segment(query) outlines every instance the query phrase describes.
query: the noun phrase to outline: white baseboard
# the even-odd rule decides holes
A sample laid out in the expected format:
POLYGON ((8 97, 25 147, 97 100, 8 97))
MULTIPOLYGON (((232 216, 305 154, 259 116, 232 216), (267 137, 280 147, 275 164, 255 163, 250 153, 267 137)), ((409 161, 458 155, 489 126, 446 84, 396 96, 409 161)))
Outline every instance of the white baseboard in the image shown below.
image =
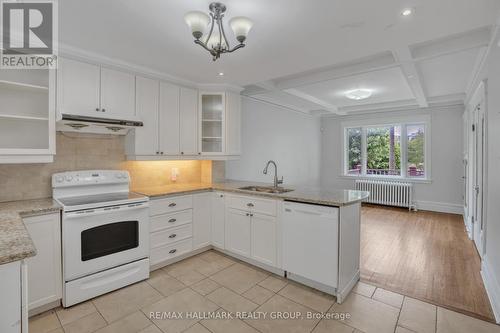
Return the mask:
POLYGON ((482 260, 481 274, 486 291, 491 304, 492 309, 497 323, 500 323, 500 285, 490 265, 486 255, 482 260))
POLYGON ((456 214, 463 215, 463 206, 459 204, 444 203, 440 202, 426 201, 417 201, 415 202, 418 210, 425 210, 439 212, 456 214))

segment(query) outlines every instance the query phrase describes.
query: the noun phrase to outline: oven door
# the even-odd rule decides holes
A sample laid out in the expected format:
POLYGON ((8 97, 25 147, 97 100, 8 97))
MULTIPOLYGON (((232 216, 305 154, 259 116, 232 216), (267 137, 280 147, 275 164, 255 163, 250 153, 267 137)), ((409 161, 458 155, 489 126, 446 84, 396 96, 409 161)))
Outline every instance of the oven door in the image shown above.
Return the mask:
POLYGON ((145 258, 149 257, 149 215, 148 202, 93 209, 63 213, 62 233, 63 237, 63 262, 64 278, 66 282, 74 279, 145 258))

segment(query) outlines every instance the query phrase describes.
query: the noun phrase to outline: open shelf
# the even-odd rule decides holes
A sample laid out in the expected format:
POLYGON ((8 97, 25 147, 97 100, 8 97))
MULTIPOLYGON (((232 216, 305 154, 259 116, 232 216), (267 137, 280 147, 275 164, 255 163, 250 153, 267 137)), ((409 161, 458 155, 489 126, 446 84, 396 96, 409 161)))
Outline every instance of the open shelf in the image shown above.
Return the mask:
POLYGON ((0 87, 3 86, 7 88, 21 89, 25 90, 38 91, 48 91, 48 87, 30 84, 17 82, 14 81, 0 80, 0 87))

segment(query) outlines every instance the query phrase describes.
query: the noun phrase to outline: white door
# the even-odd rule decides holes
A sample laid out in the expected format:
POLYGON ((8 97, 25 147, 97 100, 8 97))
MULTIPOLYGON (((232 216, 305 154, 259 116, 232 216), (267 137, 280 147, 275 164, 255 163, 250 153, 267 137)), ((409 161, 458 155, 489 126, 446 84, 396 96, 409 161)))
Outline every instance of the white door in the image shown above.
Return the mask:
POLYGON ((241 155, 241 96, 237 93, 231 92, 227 92, 226 95, 226 155, 241 155))
POLYGON ((132 74, 106 68, 101 68, 101 109, 103 117, 127 120, 135 119, 135 76, 132 74))
POLYGON ((277 249, 276 230, 276 219, 277 218, 260 214, 252 214, 251 219, 251 258, 273 267, 276 266, 277 249))
POLYGON ((211 230, 211 240, 213 245, 221 249, 225 249, 225 244, 224 240, 225 236, 225 198, 223 192, 216 192, 212 194, 212 216, 211 221, 212 225, 211 230))
POLYGON ((23 220, 37 250, 37 255, 26 260, 28 268, 28 296, 29 300, 28 305, 29 310, 54 302, 62 298, 62 282, 61 259, 61 227, 59 214, 52 214, 48 215, 27 218, 23 220))
POLYGON ((57 84, 58 92, 57 96, 58 102, 57 104, 59 113, 84 116, 102 117, 102 113, 100 107, 100 67, 96 65, 77 61, 64 58, 60 58, 58 63, 57 78, 57 84))
POLYGON ((210 245, 211 241, 211 205, 212 193, 205 193, 197 194, 193 195, 193 249, 198 249, 210 245))
POLYGON ((159 142, 160 152, 164 155, 179 155, 180 151, 180 147, 179 143, 180 135, 179 126, 180 122, 179 115, 179 100, 180 90, 178 86, 164 82, 160 82, 160 96, 159 119, 159 142))
POLYGON ((198 155, 198 137, 197 133, 198 129, 198 91, 195 89, 181 87, 180 90, 180 147, 181 155, 198 155))
POLYGON ((484 227, 483 212, 484 200, 483 196, 484 190, 484 163, 485 141, 485 133, 484 100, 474 109, 474 130, 473 139, 474 143, 473 152, 474 171, 473 204, 473 239, 476 245, 476 247, 481 257, 484 253, 483 244, 484 234, 483 236, 484 227))
POLYGON ((251 220, 250 215, 248 212, 232 209, 228 209, 226 213, 225 226, 225 240, 226 250, 249 258, 251 255, 251 220))
POLYGON ((159 133, 158 118, 159 96, 159 81, 141 77, 136 77, 136 107, 137 117, 143 122, 144 126, 135 128, 134 139, 135 141, 131 143, 135 147, 134 155, 155 155, 159 154, 159 133))

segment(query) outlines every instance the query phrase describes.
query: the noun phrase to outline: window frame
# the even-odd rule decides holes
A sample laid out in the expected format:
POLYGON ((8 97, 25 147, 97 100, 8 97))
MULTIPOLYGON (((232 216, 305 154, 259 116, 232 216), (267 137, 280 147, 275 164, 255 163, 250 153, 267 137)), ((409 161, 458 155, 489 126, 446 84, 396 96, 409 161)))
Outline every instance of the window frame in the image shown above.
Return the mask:
POLYGON ((348 121, 341 122, 341 135, 342 149, 341 168, 342 172, 341 177, 351 179, 367 179, 390 180, 402 180, 411 182, 432 183, 431 172, 431 123, 430 115, 421 115, 423 116, 392 118, 388 118, 383 122, 372 119, 348 121), (401 126, 401 141, 400 145, 401 149, 401 176, 377 175, 369 175, 366 173, 367 165, 367 149, 366 145, 367 135, 367 128, 372 127, 386 127, 389 126, 401 126), (407 147, 408 138, 407 133, 407 126, 424 125, 424 138, 425 142, 424 147, 424 177, 409 177, 407 168, 408 164, 407 147), (348 130, 352 128, 361 128, 361 174, 357 175, 352 175, 348 174, 348 142, 347 138, 348 130))

